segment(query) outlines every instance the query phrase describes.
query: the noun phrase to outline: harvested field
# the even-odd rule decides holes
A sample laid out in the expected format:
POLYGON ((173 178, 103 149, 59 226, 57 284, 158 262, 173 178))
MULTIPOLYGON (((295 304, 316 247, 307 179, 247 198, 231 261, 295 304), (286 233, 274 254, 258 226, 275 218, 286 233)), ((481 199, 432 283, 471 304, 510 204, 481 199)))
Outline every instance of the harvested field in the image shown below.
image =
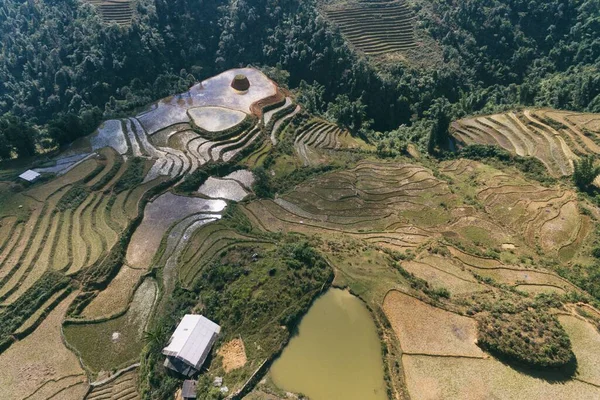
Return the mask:
POLYGON ((84 370, 80 367, 77 357, 65 347, 61 339, 61 328, 62 320, 69 305, 77 294, 73 293, 59 304, 48 316, 34 332, 23 340, 17 342, 0 355, 0 386, 6 399, 22 399, 37 391, 51 395, 77 382, 82 382, 86 380, 84 370), (44 390, 47 385, 48 389, 44 390))
POLYGON ((158 288, 153 279, 147 278, 138 288, 126 313, 116 318, 101 322, 89 321, 66 322, 64 326, 64 332, 67 342, 79 352, 83 361, 88 368, 95 373, 121 368, 138 358, 144 345, 143 333, 152 310, 156 297, 158 288))
POLYGON ((522 156, 530 156, 539 159, 547 168, 552 176, 565 176, 573 173, 573 161, 584 155, 593 154, 600 154, 599 135, 586 128, 586 122, 593 120, 594 115, 552 110, 525 110, 521 112, 512 112, 464 119, 453 122, 451 126, 451 130, 455 139, 460 146, 475 144, 497 145, 512 153, 522 156))
POLYGON ((94 319, 109 316, 126 308, 132 294, 133 289, 145 272, 143 269, 134 269, 124 265, 114 279, 110 283, 107 288, 100 292, 81 313, 82 317, 89 319, 94 319))
POLYGON ((239 339, 234 339, 226 343, 218 349, 217 354, 222 357, 222 365, 225 372, 228 373, 234 370, 242 367, 246 364, 247 360, 245 348, 244 343, 241 338, 237 338, 239 339))
POLYGON ((338 26, 343 34, 354 47, 369 55, 375 55, 406 50, 415 47, 413 13, 405 1, 376 0, 372 1, 358 0, 354 1, 334 3, 323 8, 326 16, 338 26))
POLYGON ((485 353, 476 345, 477 333, 476 320, 434 307, 413 297, 398 291, 390 291, 385 298, 383 304, 383 309, 391 324, 399 340, 404 354, 419 354, 483 358, 485 353))
POLYGON ((296 230, 304 232, 347 232, 371 242, 394 248, 406 248, 415 247, 433 235, 418 227, 403 223, 399 215, 407 211, 419 212, 437 207, 442 199, 450 200, 452 196, 446 183, 438 180, 427 169, 407 164, 384 164, 378 165, 362 162, 353 170, 329 173, 316 177, 273 201, 263 200, 249 204, 246 208, 249 218, 268 230, 296 230))
POLYGON ((498 248, 505 243, 521 246, 520 241, 532 248, 540 247, 544 252, 560 255, 561 260, 568 261, 577 255, 591 229, 589 218, 581 213, 578 206, 577 194, 571 190, 566 190, 560 187, 547 187, 527 180, 518 175, 509 175, 478 162, 460 160, 444 166, 444 173, 457 182, 461 191, 471 190, 471 196, 482 206, 490 220, 486 225, 481 226, 487 233, 488 238, 483 240, 483 236, 478 240, 488 248, 493 247, 498 248), (489 223, 496 227, 491 229, 489 223), (505 236, 500 235, 504 232, 505 236))
POLYGON ((418 277, 427 281, 435 289, 445 288, 449 290, 451 294, 463 294, 486 290, 486 288, 477 282, 473 275, 467 271, 462 269, 459 265, 454 264, 452 260, 440 257, 429 257, 414 261, 402 262, 401 265, 404 269, 418 277))
POLYGON ((84 399, 87 400, 139 400, 140 396, 137 391, 138 379, 137 371, 133 370, 134 371, 129 371, 122 374, 118 377, 106 383, 100 385, 94 386, 84 399))
POLYGON ((459 358, 455 357, 436 357, 404 354, 402 358, 408 390, 412 400, 465 399, 529 399, 536 400, 559 399, 569 399, 588 400, 597 399, 600 395, 600 388, 575 380, 558 383, 534 377, 520 372, 492 358, 484 359, 459 358))
POLYGON ((150 249, 158 249, 163 236, 171 225, 180 220, 192 214, 207 213, 217 213, 222 211, 226 205, 225 201, 221 200, 208 200, 196 197, 178 196, 171 193, 167 192, 156 199, 147 205, 142 222, 135 232, 128 248, 127 255, 128 266, 139 268, 148 268, 151 260, 154 255, 154 251, 147 251, 150 249))
POLYGON ((596 327, 590 323, 580 318, 573 316, 559 315, 558 319, 568 334, 572 344, 573 350, 577 359, 577 379, 581 380, 600 387, 600 365, 597 360, 600 360, 600 335, 596 327))
POLYGON ((223 107, 198 107, 189 109, 188 113, 195 125, 204 130, 211 132, 220 132, 234 127, 240 123, 246 118, 246 114, 240 111, 228 109, 223 107))

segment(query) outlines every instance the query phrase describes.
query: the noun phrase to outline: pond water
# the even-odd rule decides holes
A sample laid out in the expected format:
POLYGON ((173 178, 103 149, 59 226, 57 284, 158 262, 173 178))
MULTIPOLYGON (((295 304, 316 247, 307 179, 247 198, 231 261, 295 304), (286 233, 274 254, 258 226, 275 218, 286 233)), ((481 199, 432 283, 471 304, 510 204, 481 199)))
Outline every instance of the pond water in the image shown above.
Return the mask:
POLYGON ((281 389, 309 396, 311 400, 333 400, 337 399, 352 400, 383 400, 387 399, 383 374, 383 364, 381 356, 381 347, 376 327, 368 310, 360 300, 346 291, 335 289, 331 289, 315 301, 307 314, 301 321, 298 334, 292 338, 280 357, 274 363, 271 369, 271 375, 274 382, 281 389))

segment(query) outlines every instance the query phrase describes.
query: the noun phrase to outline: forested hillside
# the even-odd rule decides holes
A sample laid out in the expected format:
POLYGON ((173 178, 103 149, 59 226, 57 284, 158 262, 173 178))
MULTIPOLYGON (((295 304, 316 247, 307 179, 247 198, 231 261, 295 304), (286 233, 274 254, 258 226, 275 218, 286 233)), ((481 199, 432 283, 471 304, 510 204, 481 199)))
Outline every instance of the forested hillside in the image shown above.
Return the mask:
POLYGON ((369 134, 369 129, 389 133, 370 136, 389 139, 382 145, 392 151, 408 138, 421 142, 429 128, 428 121, 419 122, 415 128, 398 128, 401 124, 412 125, 419 119, 434 119, 439 109, 455 117, 482 110, 491 111, 507 105, 542 105, 586 111, 600 111, 600 0, 543 1, 503 0, 420 1, 408 2, 416 14, 417 34, 437 41, 441 60, 424 68, 416 63, 368 59, 353 53, 335 26, 319 13, 316 2, 295 0, 267 0, 222 2, 214 0, 138 0, 131 26, 105 25, 93 6, 76 0, 4 0, 0 6, 0 157, 23 156, 67 142, 94 129, 101 119, 124 112, 185 88, 219 70, 248 64, 268 66, 279 81, 289 73, 288 86, 301 88, 301 98, 310 112, 326 115, 349 128, 369 134))

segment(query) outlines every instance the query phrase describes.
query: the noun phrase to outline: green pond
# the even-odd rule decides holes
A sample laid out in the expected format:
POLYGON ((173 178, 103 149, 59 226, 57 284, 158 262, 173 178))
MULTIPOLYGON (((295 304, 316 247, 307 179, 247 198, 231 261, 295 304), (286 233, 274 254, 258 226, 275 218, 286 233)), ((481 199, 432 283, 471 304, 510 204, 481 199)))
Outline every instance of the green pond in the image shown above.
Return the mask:
POLYGON ((346 291, 335 289, 331 289, 315 301, 305 317, 300 322, 297 335, 295 335, 271 368, 271 376, 275 384, 281 389, 309 396, 311 400, 333 400, 337 399, 352 400, 387 400, 385 388, 381 348, 375 325, 368 310, 360 300, 346 291))

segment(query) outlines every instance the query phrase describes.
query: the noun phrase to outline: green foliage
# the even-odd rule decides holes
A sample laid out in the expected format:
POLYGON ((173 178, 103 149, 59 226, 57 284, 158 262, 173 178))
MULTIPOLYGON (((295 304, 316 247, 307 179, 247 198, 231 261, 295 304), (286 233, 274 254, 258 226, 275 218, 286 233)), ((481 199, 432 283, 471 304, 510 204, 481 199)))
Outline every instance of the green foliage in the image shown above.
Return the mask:
POLYGON ((253 186, 253 190, 256 195, 261 198, 270 198, 274 196, 273 189, 271 185, 271 180, 268 175, 264 167, 260 166, 253 170, 255 181, 253 186))
POLYGON ((0 117, 0 160, 12 158, 13 151, 19 157, 25 157, 34 155, 36 153, 35 142, 39 133, 32 125, 17 117, 9 113, 0 117))
MULTIPOLYGON (((432 288, 429 282, 414 275, 413 273, 409 272, 402 267, 400 263, 394 261, 393 265, 398 272, 409 282, 410 286, 414 289, 422 292, 428 296, 432 299, 436 301, 443 298, 448 299, 452 296, 449 290, 445 288, 432 288)), ((405 257, 400 256, 400 253, 396 253, 396 256, 392 255, 396 260, 400 259, 404 259, 405 257)))
POLYGON ((75 184, 63 195, 57 204, 56 209, 62 211, 69 210, 74 210, 80 206, 85 200, 89 194, 90 191, 88 187, 82 184, 75 184))
POLYGON ((200 168, 192 173, 187 175, 184 180, 181 184, 177 186, 177 191, 181 193, 191 193, 197 191, 202 184, 208 179, 209 175, 204 169, 200 168))
POLYGON ((253 188, 253 190, 258 197, 263 197, 268 198, 272 197, 277 193, 281 193, 297 185, 313 176, 325 173, 333 170, 336 168, 331 165, 321 165, 313 167, 307 167, 297 168, 287 175, 278 177, 276 178, 269 175, 264 167, 260 166, 253 171, 255 175, 255 182, 253 188))
POLYGON ((540 309, 533 310, 529 309, 520 310, 506 309, 502 310, 498 309, 478 316, 478 324, 479 328, 478 341, 479 345, 491 352, 503 358, 521 363, 535 368, 554 368, 563 367, 570 363, 574 358, 569 337, 555 317, 540 309))
POLYGON ((143 180, 144 176, 144 172, 145 160, 139 157, 133 157, 129 163, 128 167, 115 184, 113 188, 114 192, 117 194, 126 190, 132 189, 139 185, 143 180))
POLYGON ((364 103, 361 97, 353 101, 347 94, 341 94, 336 97, 334 101, 330 103, 327 110, 327 114, 340 126, 355 134, 359 132, 363 129, 368 129, 372 123, 367 117, 367 107, 364 103))
POLYGON ((203 301, 206 315, 221 325, 229 334, 241 332, 247 337, 256 335, 255 340, 264 342, 261 347, 266 356, 277 351, 287 338, 288 332, 282 332, 279 326, 284 324, 291 329, 306 309, 312 299, 332 277, 331 269, 318 253, 306 242, 290 239, 279 248, 266 252, 260 248, 251 250, 246 247, 239 247, 229 251, 211 266, 204 268, 203 272, 196 282, 194 291, 199 293, 203 301), (257 253, 258 258, 252 256, 257 253), (272 333, 266 335, 267 330, 272 333))
POLYGON ((51 121, 48 126, 48 134, 58 145, 64 145, 69 143, 80 137, 90 134, 100 124, 102 117, 102 113, 99 108, 96 107, 90 110, 83 111, 80 116, 73 113, 67 113, 56 118, 51 121))
MULTIPOLYGON (((182 316, 202 306, 202 314, 221 325, 222 340, 227 341, 234 337, 242 336, 246 342, 256 344, 245 348, 249 359, 262 361, 277 353, 287 341, 292 329, 317 295, 328 287, 328 283, 333 279, 333 271, 320 255, 306 242, 292 236, 283 238, 278 247, 273 249, 260 246, 235 246, 222 253, 211 265, 203 267, 201 276, 195 281, 193 291, 184 290, 178 285, 166 301, 166 305, 158 320, 152 326, 146 335, 147 343, 141 375, 148 378, 142 382, 141 388, 145 398, 169 399, 177 387, 181 386, 181 381, 165 371, 162 365, 164 358, 161 351, 182 316), (283 324, 289 329, 281 329, 283 324)), ((198 388, 199 398, 208 399, 219 399, 220 394, 212 389, 212 384, 207 375, 202 374, 199 378, 198 388)))
POLYGON ((600 166, 594 166, 595 157, 591 155, 587 155, 589 156, 582 157, 579 161, 575 160, 574 163, 574 171, 572 179, 576 186, 582 191, 591 191, 591 186, 594 180, 600 173, 600 166))
POLYGON ((456 157, 468 158, 474 160, 491 162, 493 166, 495 162, 501 166, 513 166, 522 172, 527 178, 536 180, 544 184, 553 184, 557 180, 548 175, 548 171, 541 161, 532 157, 522 157, 514 155, 503 149, 497 146, 485 145, 469 145, 456 153, 456 157))
POLYGON ((209 176, 225 176, 240 168, 233 163, 227 163, 219 162, 215 163, 211 162, 200 166, 197 170, 192 173, 187 175, 182 183, 176 186, 175 189, 177 193, 186 194, 190 194, 196 192, 201 185, 207 180, 209 176))
POLYGON ((447 150, 450 142, 449 128, 451 121, 451 108, 447 98, 441 98, 434 101, 428 113, 433 122, 429 136, 428 147, 428 151, 430 154, 434 154, 440 151, 447 150))

